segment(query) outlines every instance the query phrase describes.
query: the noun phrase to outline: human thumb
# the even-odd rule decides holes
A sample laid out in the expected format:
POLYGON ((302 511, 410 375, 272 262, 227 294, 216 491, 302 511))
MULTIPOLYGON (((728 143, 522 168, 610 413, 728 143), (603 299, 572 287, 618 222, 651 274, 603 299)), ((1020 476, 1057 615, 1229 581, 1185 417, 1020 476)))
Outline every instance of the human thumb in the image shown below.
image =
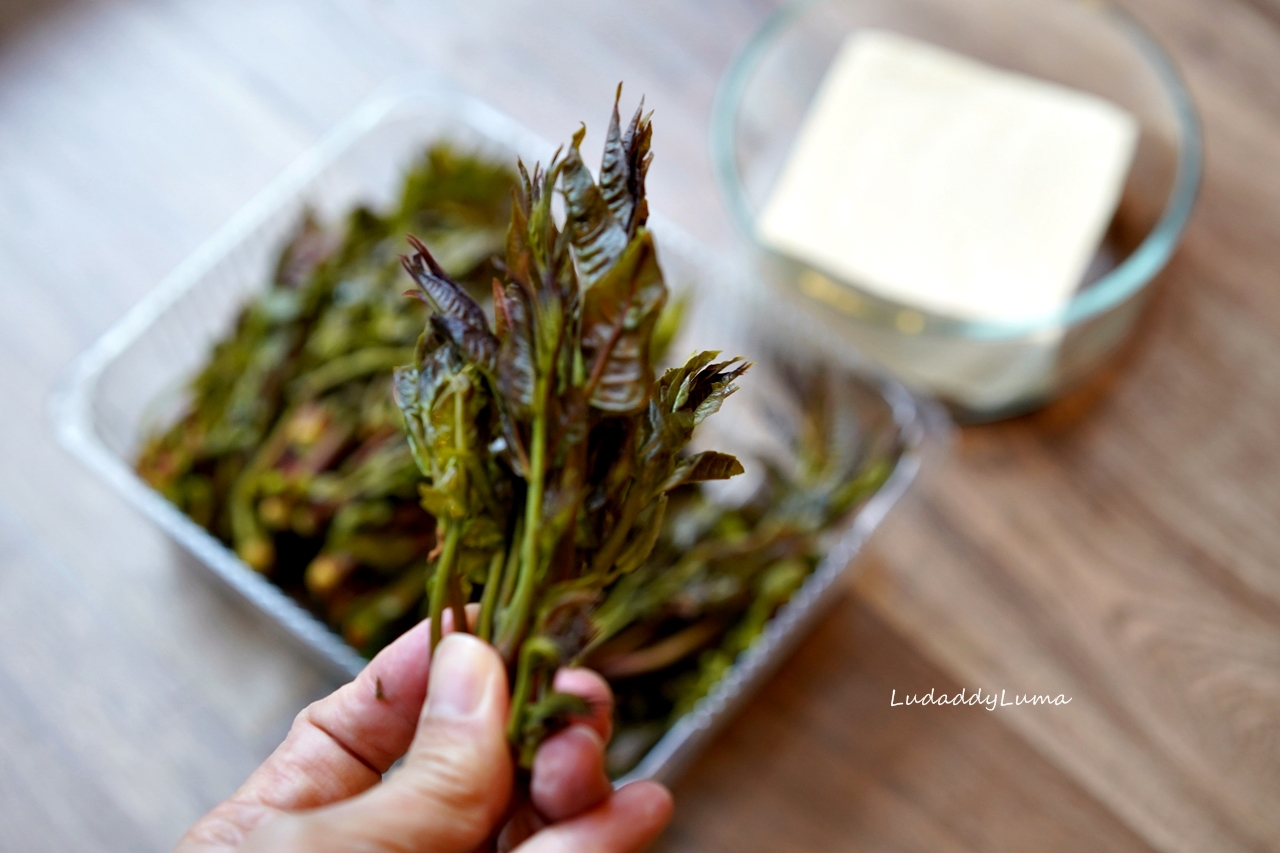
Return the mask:
POLYGON ((500 657, 492 647, 468 633, 451 633, 442 640, 433 658, 428 681, 428 690, 416 733, 402 767, 390 774, 382 784, 353 799, 272 822, 250 837, 243 850, 368 851, 430 850, 434 853, 468 853, 493 835, 505 814, 512 790, 513 774, 505 730, 509 699, 506 674, 500 657))

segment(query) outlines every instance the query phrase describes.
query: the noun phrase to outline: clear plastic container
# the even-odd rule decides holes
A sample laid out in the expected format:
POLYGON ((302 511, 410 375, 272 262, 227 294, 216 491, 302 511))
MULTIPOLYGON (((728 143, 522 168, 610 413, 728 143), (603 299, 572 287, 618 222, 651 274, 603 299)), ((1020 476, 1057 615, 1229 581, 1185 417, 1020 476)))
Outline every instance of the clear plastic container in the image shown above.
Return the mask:
POLYGON ((799 330, 823 327, 914 387, 941 398, 963 422, 991 420, 1034 409, 1071 388, 1116 350, 1132 329, 1153 279, 1169 259, 1190 215, 1201 173, 1201 137, 1192 100, 1170 59, 1133 19, 1102 0, 800 0, 775 11, 735 59, 722 81, 713 113, 711 148, 718 179, 730 209, 755 253, 757 279, 801 316, 799 330), (1132 113, 1140 125, 1138 147, 1118 209, 1105 240, 1075 297, 1060 312, 1015 323, 980 322, 950 317, 875 296, 851 282, 770 252, 755 242, 755 219, 770 193, 827 67, 848 35, 863 28, 887 30, 953 50, 992 65, 1100 95, 1132 113))
MULTIPOLYGON (((216 578, 247 600, 303 647, 336 678, 346 680, 361 669, 365 661, 327 627, 137 477, 131 463, 147 429, 170 420, 186 386, 216 340, 227 333, 240 306, 261 287, 281 246, 308 206, 330 222, 357 202, 383 205, 392 199, 405 169, 429 142, 445 139, 507 157, 519 154, 528 162, 549 157, 554 147, 482 104, 453 92, 409 90, 383 96, 361 109, 275 181, 77 360, 52 403, 58 434, 65 445, 196 557, 216 578)), ((851 441, 895 441, 903 449, 895 469, 883 487, 833 534, 826 558, 748 652, 744 653, 719 685, 653 747, 628 778, 672 776, 785 657, 837 593, 834 586, 889 510, 915 480, 926 458, 943 445, 948 423, 940 407, 919 398, 891 379, 842 371, 834 380, 860 400, 858 423, 849 425, 851 441)), ((690 294, 689 318, 676 346, 685 349, 698 345, 741 352, 759 361, 759 378, 730 400, 738 412, 719 418, 727 423, 759 422, 746 415, 763 400, 749 388, 786 388, 768 376, 777 364, 824 357, 819 353, 770 336, 772 314, 735 289, 733 261, 710 253, 657 215, 650 220, 672 292, 690 294)), ((736 432, 732 427, 716 437, 717 445, 732 451, 736 432)))

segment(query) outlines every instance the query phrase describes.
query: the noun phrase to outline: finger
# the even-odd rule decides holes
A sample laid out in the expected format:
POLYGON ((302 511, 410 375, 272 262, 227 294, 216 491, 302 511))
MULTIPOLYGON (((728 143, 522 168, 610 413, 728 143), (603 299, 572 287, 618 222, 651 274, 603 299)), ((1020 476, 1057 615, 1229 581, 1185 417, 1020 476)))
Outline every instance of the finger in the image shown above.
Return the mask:
POLYGON ((529 801, 525 800, 517 805, 513 810, 496 841, 494 848, 490 853, 512 853, 520 844, 547 825, 548 821, 540 815, 529 801))
POLYGON ((472 635, 453 633, 441 643, 434 657, 427 698, 403 767, 381 785, 358 797, 310 812, 273 821, 249 837, 244 850, 371 851, 431 850, 435 853, 467 853, 492 836, 509 802, 513 774, 505 730, 508 703, 505 667, 494 649, 472 635))
MULTIPOLYGON (((430 661, 429 647, 430 625, 425 619, 378 654, 351 682, 301 711, 284 743, 249 780, 241 791, 263 803, 285 810, 307 809, 348 798, 374 785, 411 744, 427 690, 430 661)), ((453 632, 452 613, 445 612, 442 630, 453 632)))
MULTIPOLYGON (((266 819, 282 811, 308 809, 351 797, 377 783, 388 767, 409 749, 428 684, 430 624, 424 620, 377 655, 352 682, 300 712, 285 740, 228 800, 221 804, 194 825, 176 849, 185 853, 231 849, 266 819)), ((446 612, 443 627, 445 633, 453 631, 452 614, 446 612)))
POLYGON ((533 806, 540 815, 548 820, 560 820, 575 816, 601 803, 613 790, 604 769, 605 745, 612 732, 612 692, 606 681, 594 671, 583 668, 566 668, 558 671, 554 681, 554 690, 583 697, 591 709, 591 714, 576 720, 574 725, 548 739, 539 749, 533 766, 530 791, 533 806))
POLYGON ((591 715, 574 721, 585 723, 595 729, 606 744, 612 736, 613 708, 613 694, 606 680, 593 670, 579 667, 558 669, 552 686, 556 691, 576 695, 586 700, 591 709, 591 715))
POLYGON ((604 768, 605 744, 599 733, 592 727, 584 724, 575 724, 553 736, 540 746, 533 762, 530 790, 531 799, 536 810, 549 821, 558 821, 577 816, 605 801, 613 790, 604 768))
POLYGON ((517 849, 515 853, 637 853, 650 844, 668 823, 672 812, 672 797, 663 786, 653 782, 642 781, 627 785, 609 797, 606 802, 579 817, 546 827, 535 834, 517 849))

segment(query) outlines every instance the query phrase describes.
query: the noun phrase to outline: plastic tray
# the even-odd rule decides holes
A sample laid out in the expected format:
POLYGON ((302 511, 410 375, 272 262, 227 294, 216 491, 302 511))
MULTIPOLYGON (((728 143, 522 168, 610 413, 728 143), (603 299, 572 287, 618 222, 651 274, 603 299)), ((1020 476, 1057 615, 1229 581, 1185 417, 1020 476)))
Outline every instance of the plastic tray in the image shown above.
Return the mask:
MULTIPOLYGON (((214 342, 228 331, 239 307, 262 286, 274 257, 307 206, 332 221, 358 201, 376 206, 391 203, 404 169, 428 142, 442 138, 529 162, 549 159, 554 147, 483 104, 454 92, 409 90, 383 95, 361 108, 288 169, 75 361, 51 403, 57 430, 63 444, 192 554, 216 577, 276 623, 335 677, 346 680, 366 662, 322 623, 138 478, 131 467, 141 435, 167 415, 165 401, 175 403, 214 342)), ((947 419, 937 404, 918 398, 896 382, 868 371, 839 343, 785 321, 732 259, 709 251, 657 215, 650 220, 671 290, 692 293, 694 309, 678 347, 696 343, 741 352, 768 367, 772 355, 846 362, 870 417, 854 431, 893 430, 904 451, 888 481, 836 531, 823 562, 712 692, 667 732, 626 778, 672 778, 793 649, 838 594, 835 585, 889 511, 916 479, 926 457, 943 444, 947 419)), ((750 395, 739 394, 729 402, 749 407, 750 395)))

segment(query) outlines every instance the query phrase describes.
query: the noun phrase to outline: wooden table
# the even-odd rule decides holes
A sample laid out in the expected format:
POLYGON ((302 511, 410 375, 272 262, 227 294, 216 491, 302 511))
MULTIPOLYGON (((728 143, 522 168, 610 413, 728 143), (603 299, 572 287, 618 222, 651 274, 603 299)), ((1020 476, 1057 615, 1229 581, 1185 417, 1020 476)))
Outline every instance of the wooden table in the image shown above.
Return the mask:
MULTIPOLYGON (((677 788, 679 812, 662 850, 1141 851, 1229 853, 1280 849, 1280 176, 1280 4, 1275 0, 1126 0, 1180 60, 1204 113, 1208 166, 1198 211, 1138 337, 1116 368, 1088 389, 1036 416, 961 433, 951 458, 889 532, 844 603, 677 788), (890 708, 890 694, 964 689, 1070 695, 1072 704, 1051 708, 890 708)), ((160 534, 56 446, 45 406, 64 366, 285 165, 389 75, 415 70, 452 79, 544 135, 562 139, 584 118, 598 140, 617 79, 658 110, 652 205, 714 244, 730 241, 704 146, 713 87, 733 51, 774 5, 768 0, 416 3, 398 0, 0 0, 0 679, 0 848, 13 851, 166 850, 185 826, 226 793, 276 744, 296 710, 330 686, 241 607, 212 591, 160 534)))

